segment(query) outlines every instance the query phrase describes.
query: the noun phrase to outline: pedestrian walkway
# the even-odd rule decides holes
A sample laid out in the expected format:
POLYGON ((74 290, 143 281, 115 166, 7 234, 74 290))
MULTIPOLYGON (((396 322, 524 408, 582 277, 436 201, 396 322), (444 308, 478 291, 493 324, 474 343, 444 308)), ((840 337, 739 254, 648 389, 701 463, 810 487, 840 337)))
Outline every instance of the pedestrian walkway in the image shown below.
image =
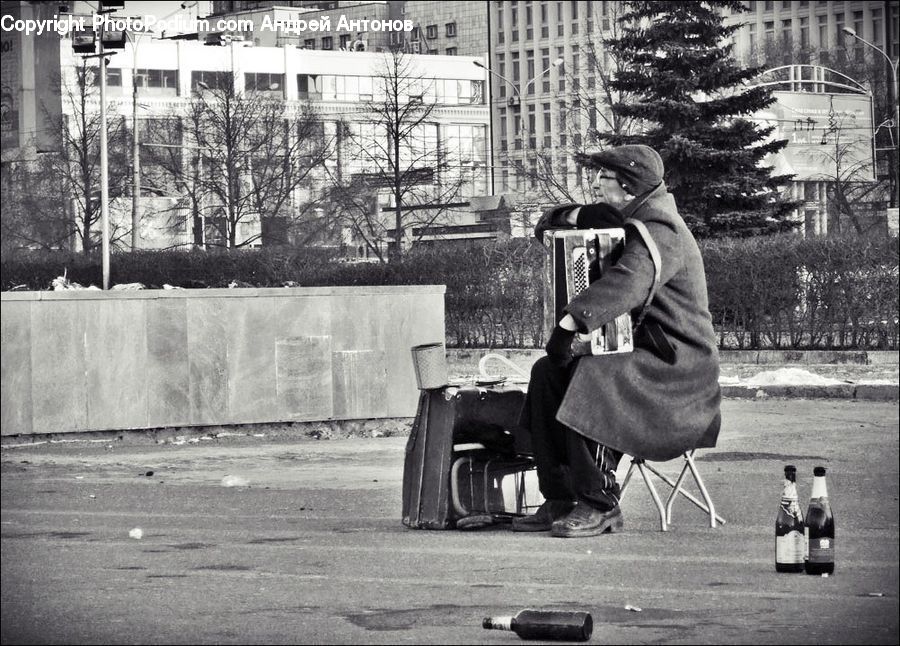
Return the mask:
MULTIPOLYGON (((892 402, 763 400, 723 402, 723 427, 716 449, 698 452, 705 482, 727 524, 712 529, 700 510, 678 502, 670 531, 660 533, 658 516, 646 490, 632 485, 623 500, 624 533, 581 539, 554 539, 546 533, 514 533, 498 528, 470 532, 410 530, 401 525, 402 476, 406 437, 320 441, 290 437, 230 437, 177 445, 139 445, 108 438, 106 442, 40 445, 2 449, 2 643, 385 644, 519 644, 516 635, 482 630, 481 619, 533 607, 591 611, 595 622, 592 644, 896 644, 898 640, 898 411, 892 402), (806 507, 814 465, 828 467, 828 488, 836 520, 836 571, 830 578, 774 572, 774 521, 780 498, 784 464, 798 466, 798 488, 806 507)), ((667 475, 677 475, 680 460, 661 465, 667 475)))

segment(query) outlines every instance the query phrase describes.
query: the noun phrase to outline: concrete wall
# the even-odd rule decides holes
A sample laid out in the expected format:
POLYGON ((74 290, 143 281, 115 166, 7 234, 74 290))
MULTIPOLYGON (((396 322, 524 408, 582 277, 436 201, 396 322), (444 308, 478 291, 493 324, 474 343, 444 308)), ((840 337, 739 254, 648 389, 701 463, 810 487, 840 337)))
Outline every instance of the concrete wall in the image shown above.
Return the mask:
POLYGON ((444 340, 444 286, 405 286, 187 290, 23 292, 2 293, 2 436, 11 435, 174 426, 414 416, 418 393, 410 353, 410 346, 444 340))

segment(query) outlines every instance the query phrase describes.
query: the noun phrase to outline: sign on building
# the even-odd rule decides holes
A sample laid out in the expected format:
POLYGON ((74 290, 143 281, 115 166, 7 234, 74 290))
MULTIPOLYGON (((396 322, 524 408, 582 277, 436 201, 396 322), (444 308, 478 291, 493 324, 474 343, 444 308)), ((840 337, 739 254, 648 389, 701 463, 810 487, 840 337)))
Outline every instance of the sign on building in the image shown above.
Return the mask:
POLYGON ((788 140, 788 144, 774 160, 767 160, 774 165, 776 174, 795 174, 794 181, 833 181, 837 176, 843 181, 875 181, 872 99, 869 95, 780 91, 772 92, 777 101, 753 117, 761 126, 774 126, 771 138, 788 140))

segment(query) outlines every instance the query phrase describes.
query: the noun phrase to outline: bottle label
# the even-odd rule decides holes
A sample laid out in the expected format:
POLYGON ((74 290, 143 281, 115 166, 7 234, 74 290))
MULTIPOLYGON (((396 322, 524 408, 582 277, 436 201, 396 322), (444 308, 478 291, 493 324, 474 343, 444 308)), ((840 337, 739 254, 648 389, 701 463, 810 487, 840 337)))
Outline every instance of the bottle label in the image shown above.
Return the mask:
POLYGON ((809 539, 808 544, 808 559, 810 563, 834 563, 834 539, 829 537, 819 538, 809 539))
POLYGON ((776 536, 776 562, 786 564, 801 564, 804 562, 805 550, 805 536, 796 530, 792 530, 783 536, 776 536))

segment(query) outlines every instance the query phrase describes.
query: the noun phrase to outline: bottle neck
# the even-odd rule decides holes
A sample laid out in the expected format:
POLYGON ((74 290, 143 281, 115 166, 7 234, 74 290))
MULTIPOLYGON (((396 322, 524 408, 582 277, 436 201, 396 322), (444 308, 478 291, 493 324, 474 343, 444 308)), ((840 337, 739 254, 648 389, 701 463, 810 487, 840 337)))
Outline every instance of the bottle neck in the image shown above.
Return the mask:
POLYGON ((514 618, 511 616, 504 616, 500 617, 492 617, 489 621, 490 625, 488 626, 486 622, 484 627, 496 630, 504 630, 511 631, 514 618))
POLYGON ((828 497, 826 481, 826 476, 814 476, 813 480, 811 496, 812 499, 824 498, 828 497))
POLYGON ((785 479, 782 497, 783 500, 797 500, 798 496, 795 482, 789 479, 785 479))

